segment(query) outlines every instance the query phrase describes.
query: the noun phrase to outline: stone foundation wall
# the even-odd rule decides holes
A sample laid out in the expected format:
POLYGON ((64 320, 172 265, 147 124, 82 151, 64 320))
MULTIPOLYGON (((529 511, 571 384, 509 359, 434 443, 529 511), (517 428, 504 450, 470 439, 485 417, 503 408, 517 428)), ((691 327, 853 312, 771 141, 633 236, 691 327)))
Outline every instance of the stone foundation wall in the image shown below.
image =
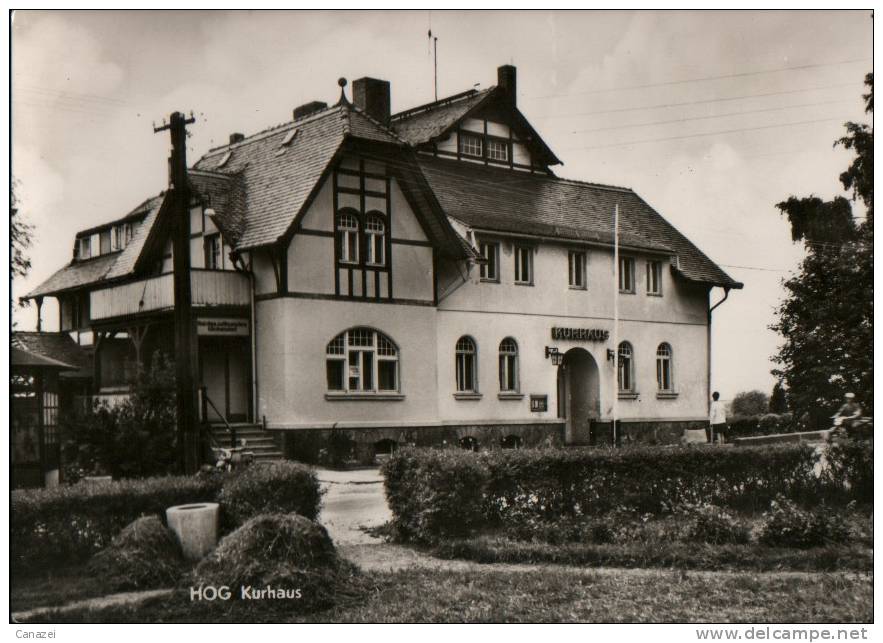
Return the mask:
POLYGON ((477 449, 495 449, 507 446, 533 447, 542 446, 557 447, 563 445, 564 428, 563 424, 514 424, 474 425, 468 424, 449 426, 343 429, 317 429, 273 430, 280 436, 286 458, 308 462, 331 461, 342 458, 354 459, 364 464, 371 464, 377 454, 387 453, 392 445, 398 448, 406 446, 430 447, 447 446, 461 446, 469 442, 477 449))
MULTIPOLYGON (((681 443, 686 430, 693 430, 704 429, 708 422, 700 420, 690 421, 667 421, 661 420, 638 422, 619 421, 618 442, 621 446, 638 444, 643 445, 672 445, 681 443)), ((594 422, 591 429, 591 444, 595 446, 612 445, 613 441, 612 422, 594 422)))

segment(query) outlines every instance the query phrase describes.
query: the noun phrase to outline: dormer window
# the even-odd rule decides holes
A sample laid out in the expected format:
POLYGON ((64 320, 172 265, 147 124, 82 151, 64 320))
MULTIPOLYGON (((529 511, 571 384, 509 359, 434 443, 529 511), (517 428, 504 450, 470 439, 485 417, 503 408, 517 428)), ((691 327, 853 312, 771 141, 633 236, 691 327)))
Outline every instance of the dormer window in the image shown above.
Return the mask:
POLYGON ((505 141, 496 139, 488 138, 487 143, 487 151, 489 160, 494 160, 508 162, 509 156, 508 143, 505 141))
POLYGON ((465 156, 469 156, 481 158, 483 155, 483 141, 481 135, 470 134, 461 132, 459 139, 459 145, 460 153, 465 156))
POLYGON ((118 225, 113 228, 112 237, 112 243, 111 250, 114 251, 122 250, 126 246, 125 231, 125 225, 118 225))
POLYGON ((91 258, 91 237, 87 236, 88 237, 81 237, 78 241, 78 259, 83 260, 91 258))

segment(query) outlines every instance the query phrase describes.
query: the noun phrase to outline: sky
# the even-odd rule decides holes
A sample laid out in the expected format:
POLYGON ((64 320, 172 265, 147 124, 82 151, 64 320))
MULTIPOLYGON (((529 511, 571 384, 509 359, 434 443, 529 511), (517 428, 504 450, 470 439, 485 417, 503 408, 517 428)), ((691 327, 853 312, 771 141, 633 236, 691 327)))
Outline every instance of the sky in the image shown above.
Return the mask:
MULTIPOLYGON (((337 102, 339 78, 375 77, 390 80, 393 112, 433 100, 433 66, 427 30, 438 38, 438 96, 495 84, 498 65, 514 64, 518 71, 518 106, 564 164, 554 169, 562 177, 631 187, 744 286, 713 312, 712 386, 726 399, 743 390, 772 390, 771 359, 781 339, 768 328, 785 293, 780 283, 798 267, 804 250, 790 241, 790 228, 774 205, 792 195, 845 196, 838 178, 852 156, 834 145, 846 121, 867 121, 861 97, 863 76, 872 69, 872 19, 868 11, 725 11, 422 12, 22 11, 14 13, 12 29, 12 169, 24 217, 35 226, 31 274, 13 284, 14 297, 26 293, 70 260, 75 232, 123 216, 144 199, 166 188, 169 133, 154 134, 152 126, 175 110, 195 113, 187 150, 190 163, 235 132, 251 134, 291 119, 292 108, 312 100, 337 102)), ((58 312, 53 298, 43 303, 44 330, 57 330, 58 312)), ((15 312, 18 329, 33 329, 36 323, 35 307, 15 312)), ((713 289, 714 302, 724 293, 713 289)))

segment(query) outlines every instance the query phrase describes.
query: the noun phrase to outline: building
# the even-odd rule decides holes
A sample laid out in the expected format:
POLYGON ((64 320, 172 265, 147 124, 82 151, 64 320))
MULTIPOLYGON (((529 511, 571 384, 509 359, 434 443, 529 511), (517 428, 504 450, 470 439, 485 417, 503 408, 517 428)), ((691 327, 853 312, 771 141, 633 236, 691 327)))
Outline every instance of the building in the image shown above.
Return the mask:
MULTIPOLYGON (((454 443, 485 446, 548 443, 586 444, 611 440, 613 416, 620 420, 620 440, 670 442, 706 421, 711 353, 711 289, 742 288, 631 189, 560 179, 551 169, 561 162, 517 108, 516 69, 508 64, 498 69, 498 83, 391 115, 390 83, 366 77, 354 82, 352 104, 343 91, 335 106, 313 101, 294 110, 293 120, 248 137, 233 133, 227 145, 208 151, 188 172, 194 196, 190 212, 193 302, 198 318, 199 371, 216 420, 247 421, 294 440, 345 432, 364 454, 404 443, 454 443), (618 241, 618 284, 614 286, 614 240, 618 241)), ((170 205, 163 194, 148 199, 123 218, 77 234, 71 262, 28 295, 39 303, 47 295, 59 299, 61 329, 94 346, 96 387, 103 395, 124 394, 134 365, 173 347, 170 205)))
POLYGON ((79 400, 88 393, 92 375, 90 370, 91 358, 87 349, 78 346, 67 333, 37 333, 16 331, 12 333, 10 350, 11 452, 12 488, 52 486, 59 482, 60 455, 59 418, 72 411, 79 400))

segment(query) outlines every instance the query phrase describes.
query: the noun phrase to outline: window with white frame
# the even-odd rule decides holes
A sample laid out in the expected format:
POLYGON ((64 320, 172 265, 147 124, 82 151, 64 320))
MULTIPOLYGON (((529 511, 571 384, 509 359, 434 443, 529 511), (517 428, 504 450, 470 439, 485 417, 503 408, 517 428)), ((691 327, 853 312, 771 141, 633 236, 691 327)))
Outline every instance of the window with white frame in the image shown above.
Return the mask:
POLYGON ((586 253, 579 251, 571 251, 568 253, 569 275, 569 286, 573 288, 586 289, 586 253))
POLYGON ((359 246, 358 242, 359 234, 359 223, 357 217, 353 214, 344 212, 339 214, 337 219, 339 256, 342 263, 359 263, 359 246))
POLYGON ((520 284, 529 285, 533 285, 533 248, 529 246, 524 246, 516 245, 514 254, 515 256, 515 283, 520 284))
POLYGON ((619 257, 619 291, 623 293, 629 293, 633 294, 635 291, 635 259, 631 257, 619 257))
POLYGON ((329 391, 357 393, 374 392, 395 392, 399 390, 398 360, 399 356, 397 348, 390 338, 378 331, 363 327, 356 327, 343 332, 330 341, 326 348, 326 378, 329 391))
POLYGON ((128 245, 128 244, 132 239, 134 235, 135 225, 134 223, 127 223, 123 225, 124 229, 124 245, 128 245))
POLYGON ((126 246, 125 233, 125 225, 118 225, 113 227, 111 251, 116 251, 121 250, 126 246))
POLYGON ((633 350, 631 344, 627 342, 620 342, 618 349, 618 366, 617 373, 618 389, 620 393, 629 393, 634 391, 633 366, 633 350))
POLYGON ((204 237, 204 265, 206 269, 213 270, 217 270, 222 269, 222 246, 220 234, 212 234, 204 237))
POLYGON ((369 214, 367 218, 365 227, 366 241, 366 263, 370 265, 382 266, 386 264, 385 257, 385 225, 383 220, 379 215, 369 214))
POLYGON ((485 262, 480 265, 480 279, 484 281, 499 282, 499 276, 498 268, 499 260, 499 244, 491 242, 483 242, 479 244, 481 255, 485 262))
POLYGON ((508 142, 491 138, 487 138, 487 155, 489 159, 508 162, 509 158, 509 149, 508 142))
POLYGON ((513 338, 507 337, 500 342, 499 351, 499 370, 500 392, 518 392, 519 388, 518 367, 518 348, 517 344, 513 338))
POLYGON ((87 236, 88 237, 81 237, 78 241, 78 257, 80 260, 87 259, 91 258, 91 237, 87 236))
POLYGON ((662 295, 662 261, 647 261, 646 268, 646 288, 647 294, 656 295, 662 295))
POLYGON ((474 341, 471 337, 463 336, 456 342, 456 391, 462 393, 477 392, 477 377, 476 346, 474 341))
POLYGON ((483 140, 481 135, 471 134, 461 132, 459 136, 459 150, 462 155, 476 157, 483 157, 483 140))
POLYGON ((672 372, 672 349, 668 343, 662 343, 658 346, 656 356, 657 378, 657 383, 659 392, 674 392, 672 372))

